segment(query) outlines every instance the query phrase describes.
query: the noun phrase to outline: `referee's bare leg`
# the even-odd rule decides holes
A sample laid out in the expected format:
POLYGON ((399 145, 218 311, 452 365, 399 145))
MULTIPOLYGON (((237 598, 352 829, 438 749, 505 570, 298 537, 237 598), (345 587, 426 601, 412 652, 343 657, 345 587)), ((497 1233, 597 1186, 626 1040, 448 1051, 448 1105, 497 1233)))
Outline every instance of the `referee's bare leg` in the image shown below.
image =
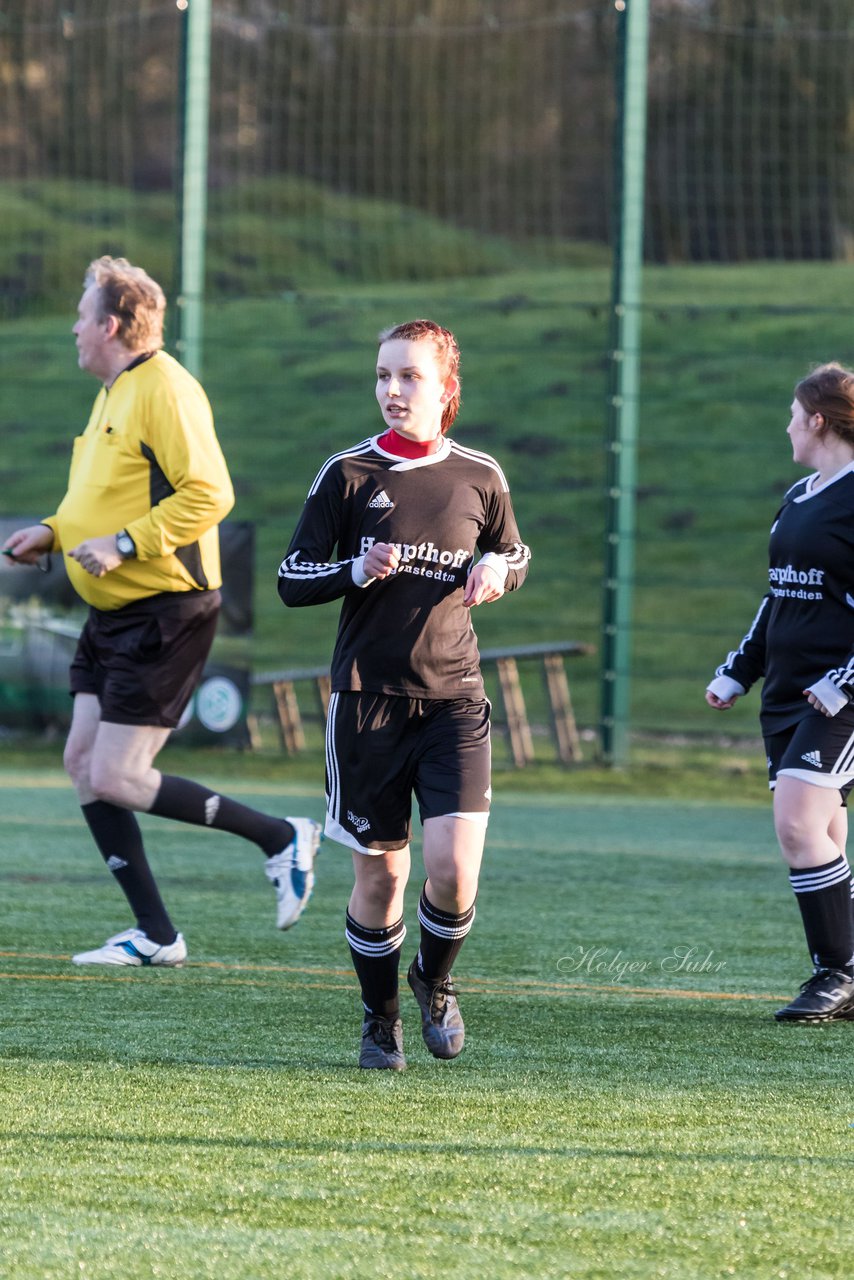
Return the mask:
MULTIPOLYGON (((107 796, 99 794, 96 782, 101 751, 98 747, 102 726, 99 699, 93 694, 78 693, 74 696, 72 723, 64 753, 65 767, 75 787, 84 817, 102 857, 125 895, 134 914, 136 927, 151 945, 151 956, 167 955, 177 942, 178 934, 166 910, 146 857, 141 832, 136 818, 129 807, 118 805, 107 796)), ((123 954, 133 963, 133 941, 124 939, 87 953, 82 953, 78 963, 121 963, 123 954), (130 944, 131 950, 121 950, 125 944, 130 944)), ((151 745, 151 759, 169 730, 154 730, 160 737, 159 745, 151 745)), ((175 950, 178 963, 186 953, 183 944, 175 950)))
MULTIPOLYGON (((81 692, 75 696, 72 724, 65 750, 65 766, 74 783, 82 810, 99 851, 125 893, 136 917, 137 926, 150 942, 169 947, 179 936, 167 913, 145 855, 141 833, 133 810, 230 832, 256 844, 267 857, 266 872, 276 891, 278 928, 289 928, 302 915, 314 884, 313 864, 320 838, 320 825, 306 818, 280 818, 268 815, 187 779, 163 775, 153 763, 172 731, 160 726, 118 724, 102 720, 98 697, 81 692)), ((90 962, 119 963, 109 958, 90 962)), ((168 963, 172 961, 152 959, 150 963, 168 963)))

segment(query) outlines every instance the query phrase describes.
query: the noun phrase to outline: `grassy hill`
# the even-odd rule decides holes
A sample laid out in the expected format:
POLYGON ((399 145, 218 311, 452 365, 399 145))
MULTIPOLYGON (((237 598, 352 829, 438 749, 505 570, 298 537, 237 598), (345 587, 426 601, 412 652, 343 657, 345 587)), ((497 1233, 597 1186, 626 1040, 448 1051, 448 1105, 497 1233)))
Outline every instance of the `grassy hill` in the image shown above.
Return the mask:
MULTIPOLYGON (((610 257, 603 245, 572 242, 515 242, 500 236, 485 236, 405 205, 337 193, 308 178, 283 176, 246 181, 212 191, 208 203, 206 262, 211 295, 228 298, 277 295, 307 288, 336 288, 367 279, 377 283, 480 277, 548 263, 572 266, 605 265, 610 257)), ((103 183, 54 180, 5 182, 0 189, 0 318, 56 313, 76 304, 82 272, 89 260, 102 254, 123 255, 143 264, 173 297, 178 290, 176 197, 169 191, 135 191, 103 183)))
MULTIPOLYGON (((521 528, 535 555, 526 590, 480 613, 475 621, 484 646, 563 638, 599 641, 604 513, 604 450, 609 275, 604 267, 505 272, 472 279, 292 291, 274 298, 230 300, 208 309, 205 382, 239 492, 236 516, 257 521, 255 664, 262 667, 321 662, 330 652, 337 609, 284 611, 275 594, 275 571, 309 484, 324 457, 378 428, 372 373, 377 329, 416 314, 430 314, 456 330, 463 352, 463 408, 455 434, 462 441, 497 454, 508 471, 521 528)), ((812 363, 829 358, 853 361, 851 267, 834 264, 763 265, 734 268, 647 269, 645 285, 633 711, 639 731, 755 734, 756 698, 725 717, 705 710, 701 691, 714 666, 745 630, 763 588, 766 535, 779 496, 796 477, 785 435, 792 385, 812 363)), ((3 434, 2 513, 47 511, 63 489, 71 438, 83 423, 96 387, 76 370, 69 314, 13 321, 2 326, 0 428, 3 434)), ((598 699, 597 661, 581 660, 569 667, 581 722, 595 724, 598 699)), ((536 711, 540 688, 532 680, 529 693, 536 711)))

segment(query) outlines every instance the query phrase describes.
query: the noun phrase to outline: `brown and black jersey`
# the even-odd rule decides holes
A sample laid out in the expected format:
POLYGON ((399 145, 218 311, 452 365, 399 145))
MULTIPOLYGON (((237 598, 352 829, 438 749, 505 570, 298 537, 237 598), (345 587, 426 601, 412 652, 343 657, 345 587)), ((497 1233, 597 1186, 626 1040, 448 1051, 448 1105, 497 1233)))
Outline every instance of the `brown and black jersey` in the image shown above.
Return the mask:
POLYGON ((408 460, 388 452, 372 437, 326 460, 315 479, 278 576, 278 591, 286 606, 301 607, 344 598, 332 664, 332 690, 338 692, 363 690, 417 698, 478 699, 484 696, 477 644, 469 610, 463 603, 464 586, 477 551, 493 563, 510 591, 523 584, 531 554, 520 538, 504 473, 493 457, 446 439, 435 454, 408 460), (400 548, 400 565, 394 575, 362 585, 361 561, 376 541, 394 544, 400 548))

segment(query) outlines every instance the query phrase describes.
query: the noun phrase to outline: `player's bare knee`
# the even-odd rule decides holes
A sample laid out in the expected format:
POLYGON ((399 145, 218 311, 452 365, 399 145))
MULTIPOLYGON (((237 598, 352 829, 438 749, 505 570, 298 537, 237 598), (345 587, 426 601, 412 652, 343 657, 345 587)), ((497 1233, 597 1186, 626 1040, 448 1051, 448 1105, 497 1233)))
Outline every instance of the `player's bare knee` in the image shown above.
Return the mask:
POLYGON ((95 756, 90 763, 89 776, 89 786, 97 799, 109 803, 120 805, 127 805, 127 779, 123 773, 117 769, 109 759, 99 758, 95 756))
POLYGON ((442 910, 458 914, 468 910, 475 901, 477 894, 477 879, 472 880, 465 876, 457 876, 440 877, 431 873, 429 880, 428 897, 432 904, 442 910))
POLYGON ((803 824, 797 814, 791 814, 785 813, 775 813, 774 818, 775 833, 780 846, 784 851, 793 847, 797 847, 804 834, 803 824))
POLYGON ((382 860, 372 858, 365 868, 366 873, 360 877, 360 888, 364 899, 368 900, 373 908, 384 911, 392 906, 401 895, 405 886, 405 878, 395 869, 386 865, 382 860))
POLYGON ((393 876, 378 878, 372 882, 368 888, 368 895, 372 904, 376 909, 385 911, 394 904, 401 891, 398 878, 393 876))
POLYGON ((815 834, 812 825, 804 820, 803 816, 796 812, 783 811, 775 814, 775 832, 784 859, 790 862, 798 859, 804 854, 809 852, 809 846, 815 834))
POLYGON ((90 784, 91 748, 83 747, 69 739, 66 743, 63 756, 63 764, 65 771, 76 788, 88 788, 90 784))
POLYGON ((100 774, 92 774, 90 778, 90 787, 95 799, 111 804, 122 805, 123 801, 122 789, 119 782, 100 774))
MULTIPOLYGON (((455 902, 463 905, 453 909, 466 910, 474 901, 477 895, 480 864, 480 858, 472 859, 463 856, 437 856, 433 854, 429 859, 425 858, 431 899, 435 897, 434 905, 440 905, 440 901, 448 903, 455 902)), ((446 909, 452 909, 449 905, 446 909)))

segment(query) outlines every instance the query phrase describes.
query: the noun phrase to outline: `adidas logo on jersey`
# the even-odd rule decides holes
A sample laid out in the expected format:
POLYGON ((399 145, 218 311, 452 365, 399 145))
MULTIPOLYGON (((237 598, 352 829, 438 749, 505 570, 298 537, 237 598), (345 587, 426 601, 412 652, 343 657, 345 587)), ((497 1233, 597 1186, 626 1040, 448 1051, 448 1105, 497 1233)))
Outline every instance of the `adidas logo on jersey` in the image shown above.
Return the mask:
POLYGON ((820 753, 816 750, 804 753, 801 757, 801 759, 817 768, 821 768, 821 760, 820 753))
POLYGON ((382 490, 374 496, 367 506, 372 509, 392 509, 394 505, 393 501, 389 498, 385 490, 382 490))

